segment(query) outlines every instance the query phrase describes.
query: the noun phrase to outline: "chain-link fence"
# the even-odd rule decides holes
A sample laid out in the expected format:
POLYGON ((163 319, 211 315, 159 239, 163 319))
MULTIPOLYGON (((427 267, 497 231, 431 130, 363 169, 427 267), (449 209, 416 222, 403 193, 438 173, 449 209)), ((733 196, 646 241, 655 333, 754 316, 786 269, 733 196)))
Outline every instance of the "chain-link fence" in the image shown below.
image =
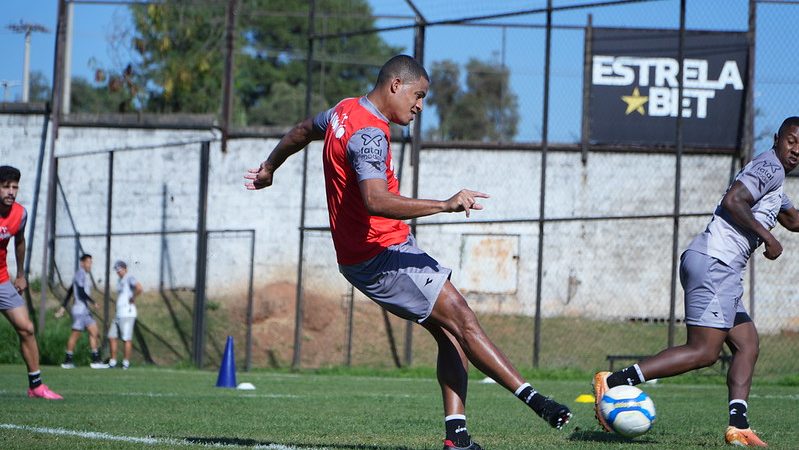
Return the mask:
POLYGON ((92 278, 97 306, 95 313, 103 328, 107 329, 114 317, 117 277, 111 267, 115 260, 127 262, 129 273, 146 288, 146 294, 138 300, 139 318, 136 325, 135 345, 143 360, 150 363, 182 363, 192 360, 199 365, 219 365, 227 334, 233 335, 243 344, 237 353, 244 366, 250 368, 252 359, 253 278, 255 229, 209 228, 207 218, 210 145, 187 132, 183 141, 127 147, 124 142, 136 134, 123 130, 92 130, 63 128, 65 144, 56 160, 58 196, 56 201, 47 282, 56 297, 63 297, 82 254, 91 254, 95 263, 92 278), (114 148, 80 149, 70 148, 71 139, 86 145, 88 140, 69 135, 74 133, 85 134, 84 138, 115 137, 119 146, 114 148), (231 316, 242 326, 229 327, 231 316), (185 183, 186 177, 199 183, 185 183))
MULTIPOLYGON (((684 338, 682 291, 675 277, 675 256, 704 228, 712 210, 748 153, 767 149, 779 124, 797 101, 790 69, 789 20, 799 5, 778 1, 726 2, 720 0, 502 2, 389 2, 385 0, 142 2, 128 7, 65 2, 74 8, 72 47, 98 34, 81 34, 82 19, 100 8, 117 8, 110 36, 115 54, 108 66, 92 65, 94 79, 73 83, 71 125, 90 126, 93 119, 75 112, 108 112, 108 101, 117 111, 138 111, 141 123, 149 114, 194 113, 218 127, 236 149, 276 134, 262 126, 286 126, 343 98, 367 93, 385 59, 400 51, 422 59, 433 78, 424 113, 411 129, 393 129, 393 147, 404 194, 427 198, 449 198, 461 186, 493 194, 486 208, 468 222, 454 216, 437 216, 416 222, 419 244, 453 271, 453 282, 460 287, 492 336, 516 363, 546 367, 602 368, 615 361, 607 357, 649 355, 684 338), (586 138, 587 38, 592 28, 679 29, 683 11, 685 30, 748 34, 753 50, 753 85, 743 67, 740 75, 750 87, 751 142, 747 143, 747 118, 728 126, 741 129, 737 148, 682 148, 675 128, 673 144, 600 146, 586 138)), ((269 229, 269 252, 255 254, 256 279, 265 272, 269 285, 256 284, 251 316, 254 365, 432 364, 432 342, 418 329, 383 314, 338 274, 327 224, 319 158, 309 158, 307 168, 292 169, 297 178, 309 176, 307 192, 288 198, 279 207, 293 211, 305 204, 303 213, 288 215, 299 228, 299 262, 281 252, 282 267, 263 260, 280 242, 287 246, 295 242, 269 229)), ((747 305, 762 334, 761 372, 776 374, 796 369, 789 349, 796 348, 797 319, 789 282, 796 271, 791 249, 795 238, 785 231, 776 231, 787 251, 776 263, 762 259, 758 252, 745 279, 747 305)), ((165 173, 144 190, 161 199, 169 168, 184 172, 178 160, 133 151, 125 166, 148 161, 165 173)), ((84 212, 91 224, 77 226, 84 247, 105 248, 102 210, 84 212)), ((173 218, 195 230, 196 214, 177 201, 173 218)), ((64 204, 107 202, 102 186, 64 204)), ((189 256, 196 235, 168 237, 189 256)), ((62 162, 58 174, 80 173, 64 164, 85 164, 106 155, 85 156, 82 163, 62 162)), ((67 200, 81 178, 60 180, 67 200)), ((66 73, 76 74, 86 57, 73 56, 66 73)), ((191 198, 184 203, 196 206, 196 186, 181 186, 191 198)), ((786 182, 786 193, 795 192, 795 177, 786 182)), ((73 234, 56 237, 74 247, 73 234)), ((73 269, 74 259, 56 265, 73 269)), ((65 223, 66 210, 60 211, 57 223, 65 223)))

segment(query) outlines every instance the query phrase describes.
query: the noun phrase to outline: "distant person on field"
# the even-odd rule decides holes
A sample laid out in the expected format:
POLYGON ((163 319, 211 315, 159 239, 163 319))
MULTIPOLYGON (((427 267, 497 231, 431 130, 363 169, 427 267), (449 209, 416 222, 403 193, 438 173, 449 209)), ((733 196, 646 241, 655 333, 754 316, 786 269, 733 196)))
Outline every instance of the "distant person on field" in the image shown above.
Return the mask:
POLYGON ((108 365, 112 368, 117 367, 117 340, 121 339, 124 344, 124 357, 122 361, 122 368, 127 370, 130 366, 130 359, 132 351, 132 340, 137 314, 137 308, 134 299, 139 296, 143 290, 141 285, 133 276, 128 273, 127 264, 120 260, 115 262, 113 267, 119 278, 117 286, 116 315, 114 320, 109 329, 108 335, 110 347, 110 359, 108 365))
POLYGON ((74 350, 77 342, 84 330, 88 332, 91 351, 91 360, 90 367, 94 369, 102 369, 109 366, 102 362, 99 351, 99 331, 96 322, 92 316, 92 309, 96 309, 96 303, 91 297, 91 283, 89 276, 92 265, 92 255, 85 254, 80 257, 79 267, 75 274, 72 285, 55 316, 59 318, 63 316, 70 298, 74 296, 74 301, 70 311, 72 319, 72 330, 66 346, 65 359, 61 366, 65 369, 75 369, 74 358, 74 350))
MULTIPOLYGON (((732 359, 727 376, 729 411, 729 425, 725 434, 726 443, 742 446, 767 446, 750 428, 747 413, 752 378, 759 351, 759 338, 754 323, 744 308, 742 279, 750 256, 763 243, 765 257, 770 260, 778 258, 783 250, 782 245, 770 231, 778 222, 790 231, 799 232, 799 213, 783 190, 785 176, 799 164, 799 117, 789 117, 783 122, 774 138, 773 148, 757 156, 738 173, 716 208, 710 222, 702 233, 695 237, 681 257, 680 278, 685 294, 685 322, 687 326, 687 344, 663 350, 653 357, 614 373, 600 372, 594 376, 594 389, 597 403, 607 389, 623 384, 636 385, 650 379, 669 377, 715 364, 725 342, 732 352, 732 359)), ((596 417, 606 430, 610 430, 597 409, 596 417)))
POLYGON ((432 334, 439 346, 437 373, 443 396, 446 434, 444 450, 462 449, 479 450, 480 446, 472 441, 466 427, 465 411, 469 361, 514 394, 553 427, 560 428, 569 421, 571 414, 568 408, 542 395, 526 382, 504 354, 488 338, 467 302, 449 280, 451 271, 419 249, 404 220, 447 212, 464 212, 468 218, 470 211, 484 209, 478 200, 489 195, 465 189, 445 200, 424 200, 400 196, 392 159, 389 122, 407 126, 422 109, 429 84, 429 76, 423 67, 410 56, 400 55, 392 58, 381 67, 374 89, 365 96, 345 99, 332 108, 298 124, 284 136, 259 168, 248 170, 246 188, 253 190, 271 186, 275 172, 287 158, 307 146, 311 141, 325 139, 322 155, 331 230, 340 271, 349 282, 385 309, 405 319, 417 321, 432 334))
POLYGON ((39 351, 33 324, 29 317, 28 310, 20 293, 28 287, 24 272, 24 263, 26 248, 24 230, 27 218, 26 209, 15 201, 18 192, 21 175, 18 169, 8 166, 0 166, 0 310, 17 332, 20 342, 20 350, 27 367, 29 384, 28 396, 53 400, 62 400, 61 396, 49 389, 42 381, 39 366, 39 351), (17 270, 16 277, 11 283, 7 265, 7 247, 13 236, 17 270))

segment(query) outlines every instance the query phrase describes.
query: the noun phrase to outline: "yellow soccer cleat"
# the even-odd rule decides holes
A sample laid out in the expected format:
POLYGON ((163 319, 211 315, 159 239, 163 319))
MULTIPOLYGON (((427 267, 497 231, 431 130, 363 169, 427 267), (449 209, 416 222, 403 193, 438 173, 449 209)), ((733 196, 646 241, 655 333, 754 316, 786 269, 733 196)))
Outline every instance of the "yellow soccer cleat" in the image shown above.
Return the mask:
POLYGON ((763 447, 768 447, 768 445, 759 438, 751 428, 741 429, 731 426, 729 426, 726 431, 725 436, 725 440, 727 444, 738 446, 763 447))
POLYGON ((607 379, 610 374, 608 371, 600 371, 595 374, 592 384, 594 397, 594 401, 595 417, 604 430, 608 432, 612 432, 612 430, 602 415, 600 408, 600 403, 606 391, 608 390, 607 379))

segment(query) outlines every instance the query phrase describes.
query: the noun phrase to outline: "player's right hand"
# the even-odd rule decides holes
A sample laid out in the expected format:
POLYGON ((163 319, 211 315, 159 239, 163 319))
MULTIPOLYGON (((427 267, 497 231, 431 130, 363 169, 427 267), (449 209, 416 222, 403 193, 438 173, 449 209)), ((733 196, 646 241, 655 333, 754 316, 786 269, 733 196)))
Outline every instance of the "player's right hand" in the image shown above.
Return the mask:
POLYGON ((775 238, 764 242, 765 252, 764 250, 764 255, 767 259, 772 260, 776 259, 780 256, 783 251, 783 248, 780 242, 775 238))
POLYGON ((446 201, 446 212, 465 212, 467 218, 470 216, 470 210, 482 210, 483 206, 477 202, 477 198, 489 198, 488 194, 483 193, 466 189, 463 189, 446 201))
POLYGON ((248 173, 243 177, 248 180, 253 180, 250 182, 245 182, 245 187, 249 190, 258 190, 272 185, 273 173, 274 170, 265 162, 256 169, 248 169, 248 173))
POLYGON ((56 311, 55 316, 55 318, 60 318, 64 315, 65 311, 66 310, 62 307, 61 307, 56 311))

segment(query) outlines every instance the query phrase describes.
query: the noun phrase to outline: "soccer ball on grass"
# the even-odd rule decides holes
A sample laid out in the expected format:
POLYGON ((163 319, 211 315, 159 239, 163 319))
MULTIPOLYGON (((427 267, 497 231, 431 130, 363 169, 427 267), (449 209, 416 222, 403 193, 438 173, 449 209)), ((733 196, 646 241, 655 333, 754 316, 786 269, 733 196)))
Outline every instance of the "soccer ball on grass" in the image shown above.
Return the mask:
POLYGON ((600 412, 607 423, 616 433, 629 438, 639 436, 647 432, 651 427, 656 418, 654 403, 648 395, 637 387, 624 385, 611 388, 605 393, 600 402, 600 412))

